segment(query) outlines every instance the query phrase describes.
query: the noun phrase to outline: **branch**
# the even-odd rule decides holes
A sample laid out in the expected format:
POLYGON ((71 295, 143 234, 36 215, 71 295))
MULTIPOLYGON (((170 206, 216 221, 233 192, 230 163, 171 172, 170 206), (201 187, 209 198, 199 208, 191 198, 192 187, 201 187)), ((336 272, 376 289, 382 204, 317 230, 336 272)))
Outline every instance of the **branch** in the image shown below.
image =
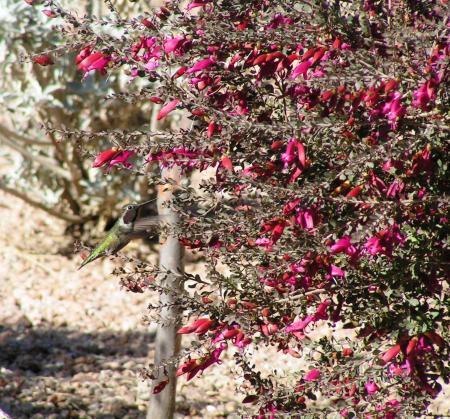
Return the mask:
POLYGON ((85 217, 81 217, 72 215, 65 214, 60 211, 56 209, 51 208, 42 203, 31 198, 25 194, 14 189, 8 187, 1 183, 0 184, 0 190, 1 190, 22 200, 30 205, 45 211, 51 215, 55 217, 63 220, 67 222, 78 224, 82 223, 87 220, 85 217))
POLYGON ((47 146, 51 146, 53 144, 49 141, 46 141, 38 140, 22 136, 10 130, 4 126, 0 124, 0 133, 2 136, 12 138, 18 141, 31 145, 47 146))
POLYGON ((60 177, 69 181, 73 180, 69 172, 63 168, 59 166, 57 162, 50 158, 33 153, 27 150, 20 145, 15 143, 9 139, 4 137, 0 137, 0 141, 29 159, 40 164, 60 177))

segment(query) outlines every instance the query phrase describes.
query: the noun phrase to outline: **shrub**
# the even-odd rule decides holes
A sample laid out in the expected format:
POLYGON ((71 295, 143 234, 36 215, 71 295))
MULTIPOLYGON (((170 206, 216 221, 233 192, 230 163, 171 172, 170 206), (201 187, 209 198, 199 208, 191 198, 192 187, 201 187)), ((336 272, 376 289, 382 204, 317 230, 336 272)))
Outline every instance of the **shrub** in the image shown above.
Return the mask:
MULTIPOLYGON (((122 19, 111 4, 111 18, 79 18, 49 1, 48 6, 65 24, 59 27, 68 49, 78 51, 77 64, 89 79, 91 72, 108 76, 124 68, 133 83, 144 82, 142 90, 116 92, 125 101, 160 103, 159 121, 179 109, 193 121, 191 129, 121 131, 114 137, 121 150, 133 151, 139 158, 133 169, 139 174, 151 164, 180 167, 187 176, 193 169, 215 168, 215 176, 201 184, 202 194, 184 183, 173 204, 182 217, 177 232, 185 248, 202 250, 208 265, 205 277, 184 275, 190 291, 177 299, 189 319, 179 333, 199 335, 177 371, 189 380, 220 361, 224 351, 231 350, 244 380, 244 402, 261 415, 339 413, 342 417, 367 415, 391 417, 419 414, 440 391, 442 379, 448 379, 448 286, 447 239, 448 183, 447 162, 449 122, 448 66, 449 60, 447 1, 333 1, 197 0, 182 8, 177 1, 131 19, 122 19), (249 348, 261 349, 276 347, 280 358, 304 356, 308 367, 282 374, 263 375, 247 356, 249 348), (312 331, 324 326, 345 331, 310 339, 312 331)), ((135 271, 118 271, 131 290, 153 289, 164 292, 164 282, 150 281, 158 270, 143 264, 135 271)), ((104 136, 94 132, 83 135, 93 139, 104 136)), ((65 131, 67 141, 80 133, 65 131)), ((61 48, 52 58, 57 66, 61 48)), ((164 391, 164 379, 156 391, 164 391)))

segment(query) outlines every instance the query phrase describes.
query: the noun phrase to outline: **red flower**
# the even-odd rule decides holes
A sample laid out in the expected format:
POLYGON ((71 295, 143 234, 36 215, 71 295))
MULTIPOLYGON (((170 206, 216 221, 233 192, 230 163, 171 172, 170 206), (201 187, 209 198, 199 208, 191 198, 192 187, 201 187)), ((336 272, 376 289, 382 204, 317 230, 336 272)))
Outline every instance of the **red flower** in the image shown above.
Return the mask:
POLYGON ((89 45, 88 47, 83 48, 78 54, 75 59, 75 63, 78 65, 79 64, 87 57, 91 54, 92 49, 89 45))
POLYGON ((207 133, 207 137, 210 138, 213 136, 216 129, 216 125, 214 121, 212 121, 208 124, 207 133))
POLYGON ((232 172, 233 172, 233 165, 231 160, 228 156, 224 156, 221 160, 220 164, 221 164, 222 168, 223 166, 227 171, 232 172))
POLYGON ((195 333, 199 335, 202 335, 206 333, 211 327, 214 322, 211 320, 206 318, 202 318, 195 321, 190 325, 181 327, 178 331, 177 333, 180 334, 184 334, 195 333))
POLYGON ((291 73, 291 79, 295 79, 301 74, 306 81, 307 79, 307 72, 309 68, 310 68, 312 64, 310 60, 301 63, 297 66, 295 67, 291 73))
POLYGON ((167 380, 162 381, 155 386, 153 390, 153 394, 157 394, 161 392, 167 385, 169 382, 168 378, 167 380))
POLYGON ((109 168, 115 165, 121 164, 128 168, 132 165, 128 163, 128 159, 135 153, 126 149, 122 151, 115 148, 110 149, 106 150, 99 154, 95 159, 92 167, 96 168, 101 167, 107 165, 108 169, 109 168))
POLYGON ((368 239, 365 245, 364 244, 365 251, 371 255, 382 254, 387 256, 391 256, 395 245, 397 244, 401 245, 405 242, 405 238, 401 234, 398 225, 394 224, 389 230, 389 228, 378 232, 376 235, 368 239))
POLYGON ((150 97, 149 100, 150 101, 153 103, 159 104, 163 103, 163 100, 161 98, 153 96, 154 97, 150 97))
POLYGON ((46 15, 47 17, 52 18, 56 17, 56 15, 52 10, 46 9, 41 11, 43 12, 42 13, 46 15))
POLYGON ((435 89, 436 91, 437 82, 435 79, 431 79, 425 83, 418 89, 413 93, 414 99, 412 103, 414 107, 421 108, 419 109, 426 110, 430 102, 435 99, 436 95, 435 89))
POLYGON ((187 362, 179 367, 177 371, 177 376, 187 373, 187 381, 191 380, 198 372, 203 371, 207 368, 215 363, 222 364, 219 358, 223 350, 227 348, 227 344, 223 342, 215 349, 213 351, 202 358, 198 359, 192 359, 187 362))
POLYGON ((42 55, 40 56, 36 56, 32 58, 32 61, 42 66, 53 65, 54 63, 51 57, 47 55, 42 55))
POLYGON ((382 359, 384 363, 387 363, 397 356, 401 349, 399 344, 396 345, 392 347, 381 356, 381 360, 382 359))
POLYGON ((351 239, 349 236, 345 236, 337 241, 336 243, 331 246, 331 253, 334 254, 341 253, 345 253, 350 255, 356 252, 356 251, 355 247, 351 244, 351 239))

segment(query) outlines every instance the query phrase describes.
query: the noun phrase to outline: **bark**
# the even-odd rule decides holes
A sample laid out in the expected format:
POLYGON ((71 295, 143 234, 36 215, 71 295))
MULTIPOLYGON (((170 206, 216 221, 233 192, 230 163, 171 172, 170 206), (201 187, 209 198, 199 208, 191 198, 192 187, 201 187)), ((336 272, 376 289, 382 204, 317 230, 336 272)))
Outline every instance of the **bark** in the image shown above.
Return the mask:
MULTIPOLYGON (((168 235, 161 247, 160 254, 160 269, 165 272, 163 281, 165 286, 170 288, 172 292, 161 295, 160 301, 164 307, 161 312, 161 322, 158 327, 155 344, 155 365, 158 369, 158 376, 152 384, 152 390, 159 382, 169 379, 168 384, 161 393, 151 395, 150 401, 147 413, 147 419, 172 419, 175 411, 176 387, 176 375, 177 365, 173 361, 164 366, 164 360, 176 357, 179 353, 181 342, 181 336, 176 334, 180 324, 180 311, 175 305, 178 294, 182 292, 181 275, 184 269, 183 260, 183 249, 179 242, 177 237, 168 235)), ((159 188, 158 195, 158 213, 164 215, 169 227, 177 222, 177 215, 166 206, 172 197, 174 186, 166 185, 159 188)), ((163 168, 162 177, 172 179, 178 183, 180 176, 179 171, 175 168, 169 170, 163 168)))

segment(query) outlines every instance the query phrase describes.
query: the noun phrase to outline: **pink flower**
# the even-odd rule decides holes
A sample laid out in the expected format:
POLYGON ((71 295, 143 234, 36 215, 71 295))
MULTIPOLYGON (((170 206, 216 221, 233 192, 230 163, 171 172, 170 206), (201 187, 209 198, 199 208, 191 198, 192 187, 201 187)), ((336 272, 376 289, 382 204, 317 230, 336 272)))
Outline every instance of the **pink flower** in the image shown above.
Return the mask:
POLYGON ((294 138, 289 141, 285 152, 281 154, 281 159, 284 163, 284 169, 287 169, 294 165, 295 169, 290 178, 289 183, 293 182, 302 174, 306 164, 306 158, 305 149, 302 143, 298 139, 294 138))
POLYGON ((395 245, 401 245, 405 242, 405 238, 401 234, 398 225, 394 224, 389 230, 389 228, 378 232, 375 236, 369 238, 364 246, 365 251, 371 255, 382 254, 387 256, 391 256, 395 245))
POLYGON ((284 17, 284 16, 280 14, 276 14, 272 20, 269 24, 265 26, 265 29, 275 29, 282 25, 291 25, 295 22, 290 18, 284 17))
POLYGON ((401 105, 402 96, 400 92, 396 91, 393 95, 393 99, 385 104, 383 108, 383 112, 387 117, 390 121, 394 122, 396 121, 405 114, 405 107, 401 105))
POLYGON ((180 366, 177 372, 177 376, 187 373, 187 381, 191 380, 198 372, 203 371, 210 366, 216 363, 221 364, 222 363, 219 358, 223 350, 227 349, 227 344, 223 342, 215 349, 209 354, 204 357, 199 359, 191 360, 180 366))
POLYGON ((83 48, 78 54, 75 59, 75 63, 78 65, 79 64, 87 57, 91 54, 92 49, 90 46, 86 46, 88 47, 83 48))
POLYGON ((180 36, 176 36, 172 38, 167 38, 164 42, 164 47, 163 45, 164 51, 167 55, 168 54, 175 51, 180 45, 184 40, 184 37, 180 36))
POLYGON ((321 372, 317 369, 313 369, 309 371, 303 376, 303 379, 308 382, 312 382, 317 381, 320 377, 321 376, 321 372))
POLYGON ((413 106, 419 108, 423 110, 427 110, 429 103, 436 98, 436 91, 435 93, 437 83, 435 79, 431 79, 425 83, 418 89, 413 93, 414 100, 412 101, 413 106))
POLYGON ((210 66, 211 64, 215 63, 215 59, 213 57, 209 57, 209 58, 204 59, 197 62, 185 72, 188 74, 192 74, 203 70, 210 66))
POLYGON ((317 222, 317 212, 315 208, 305 209, 301 208, 297 210, 297 212, 295 220, 297 225, 306 230, 310 230, 314 228, 314 227, 317 222))
POLYGON ((310 323, 314 320, 314 316, 310 315, 308 316, 307 316, 302 320, 297 321, 289 325, 285 328, 286 332, 289 333, 298 332, 304 330, 308 325, 310 323))
POLYGON ((46 9, 41 11, 43 12, 42 13, 46 15, 47 17, 51 18, 55 18, 56 16, 56 15, 52 10, 46 9))
POLYGON ((403 168, 403 163, 399 160, 395 160, 391 159, 384 162, 382 167, 384 171, 388 172, 393 168, 397 170, 399 170, 403 168))
POLYGON ((110 168, 115 165, 121 164, 125 167, 127 168, 131 168, 133 166, 127 161, 134 155, 134 151, 125 150, 120 152, 108 163, 108 168, 110 168))
POLYGON ((307 79, 307 72, 308 70, 311 66, 311 60, 308 60, 301 63, 295 67, 291 73, 290 79, 295 79, 301 74, 306 81, 307 79))
POLYGON ((164 118, 171 112, 175 109, 180 102, 180 100, 178 99, 174 99, 166 104, 166 105, 162 107, 158 114, 157 119, 158 120, 160 120, 164 118))
POLYGON ((205 7, 209 2, 209 0, 197 1, 199 0, 192 2, 187 5, 186 10, 189 11, 195 8, 200 7, 205 7))
POLYGON ((353 255, 356 251, 356 248, 351 244, 351 240, 350 236, 344 236, 331 246, 331 253, 334 254, 341 253, 345 253, 349 255, 353 255))
POLYGON ((368 394, 371 395, 375 393, 379 390, 379 388, 375 382, 370 381, 365 384, 365 388, 368 394))
POLYGON ((345 272, 340 268, 334 265, 331 265, 330 274, 333 276, 343 277, 345 276, 345 272))
POLYGON ((259 246, 272 246, 273 244, 272 240, 268 238, 259 238, 255 240, 255 244, 259 246))
POLYGON ((300 204, 301 200, 300 198, 297 198, 292 201, 289 202, 284 206, 283 210, 283 214, 288 215, 292 213, 299 204, 300 204))
POLYGON ((89 72, 97 70, 102 74, 106 74, 106 67, 111 60, 111 58, 107 56, 100 52, 96 52, 86 56, 83 60, 78 63, 78 68, 85 72, 85 76, 89 72))
POLYGON ((319 305, 314 316, 314 321, 320 320, 324 320, 328 319, 328 316, 327 311, 328 307, 331 303, 331 301, 330 300, 326 300, 319 304, 319 305))
POLYGON ((389 198, 394 198, 398 195, 402 193, 405 187, 405 184, 400 180, 394 180, 387 190, 386 195, 389 198))

